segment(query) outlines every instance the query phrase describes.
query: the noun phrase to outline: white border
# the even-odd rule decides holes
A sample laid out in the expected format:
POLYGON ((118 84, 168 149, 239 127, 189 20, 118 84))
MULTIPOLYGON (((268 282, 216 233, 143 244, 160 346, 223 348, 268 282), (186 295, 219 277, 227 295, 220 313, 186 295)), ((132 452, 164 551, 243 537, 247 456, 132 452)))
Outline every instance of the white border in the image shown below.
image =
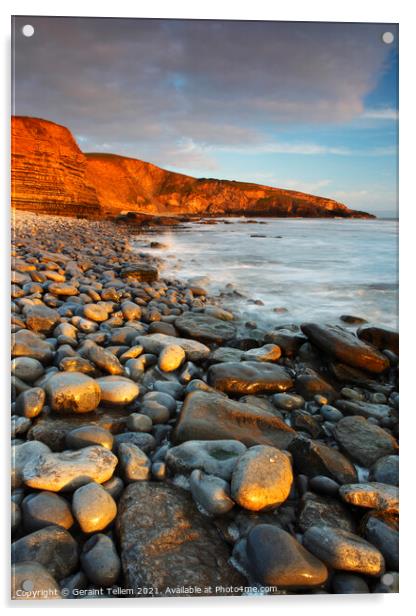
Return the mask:
MULTIPOLYGON (((412 18, 412 3, 407 0, 371 1, 349 0, 339 3, 327 0, 300 0, 284 4, 262 0, 251 2, 211 0, 204 3, 186 0, 160 0, 152 4, 138 0, 105 4, 101 1, 27 1, 6 2, 1 5, 2 52, 4 56, 0 66, 4 75, 1 102, 4 112, 1 116, 2 135, 6 135, 1 150, 3 178, 2 234, 0 243, 5 287, 1 296, 1 321, 6 341, 8 334, 8 230, 9 226, 8 211, 9 193, 7 180, 9 169, 8 138, 9 133, 10 93, 9 69, 10 63, 10 15, 49 15, 187 18, 253 19, 313 21, 380 22, 400 24, 400 235, 400 282, 401 286, 400 319, 402 338, 402 367, 401 374, 402 408, 401 441, 402 448, 401 467, 401 494, 402 508, 401 531, 401 595, 339 596, 332 595, 275 597, 269 598, 173 600, 113 600, 61 602, 59 608, 89 612, 108 608, 138 611, 148 613, 167 611, 174 614, 190 610, 204 613, 234 609, 243 615, 257 609, 266 615, 280 611, 311 616, 328 613, 349 614, 353 611, 382 614, 407 613, 406 607, 411 604, 415 573, 415 548, 412 497, 415 493, 414 463, 416 399, 413 387, 415 367, 414 333, 415 329, 414 268, 415 256, 414 195, 415 157, 416 141, 414 131, 415 99, 414 92, 415 22, 412 18)), ((7 608, 9 567, 8 560, 8 516, 3 515, 8 496, 3 499, 2 515, 4 532, 2 545, 6 551, 0 560, 2 568, 0 599, 7 609, 22 610, 29 608, 28 604, 15 603, 7 608)), ((7 392, 1 415, 8 416, 8 356, 4 356, 1 392, 7 392)), ((40 605, 31 603, 30 609, 57 608, 56 602, 45 602, 40 605)), ((0 475, 7 491, 7 477, 3 477, 9 465, 3 460, 3 471, 0 475)), ((8 424, 5 420, 2 433, 7 435, 8 424)), ((3 343, 1 349, 7 353, 7 345, 3 343)), ((7 441, 3 451, 7 452, 7 441)))

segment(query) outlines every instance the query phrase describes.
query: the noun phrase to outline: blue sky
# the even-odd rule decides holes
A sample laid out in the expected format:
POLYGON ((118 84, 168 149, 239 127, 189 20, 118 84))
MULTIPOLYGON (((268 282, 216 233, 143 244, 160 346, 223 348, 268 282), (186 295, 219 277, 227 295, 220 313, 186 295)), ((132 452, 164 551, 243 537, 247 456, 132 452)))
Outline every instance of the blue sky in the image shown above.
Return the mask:
POLYGON ((200 177, 215 177, 257 182, 334 198, 353 208, 389 217, 396 214, 397 70, 398 27, 391 24, 343 24, 287 22, 240 22, 20 17, 15 20, 14 48, 15 80, 14 113, 42 117, 68 126, 83 150, 112 152, 147 160, 168 169, 200 177), (20 32, 25 22, 35 25, 35 35, 27 40, 20 32), (396 36, 391 46, 382 41, 382 33, 388 31, 396 36))

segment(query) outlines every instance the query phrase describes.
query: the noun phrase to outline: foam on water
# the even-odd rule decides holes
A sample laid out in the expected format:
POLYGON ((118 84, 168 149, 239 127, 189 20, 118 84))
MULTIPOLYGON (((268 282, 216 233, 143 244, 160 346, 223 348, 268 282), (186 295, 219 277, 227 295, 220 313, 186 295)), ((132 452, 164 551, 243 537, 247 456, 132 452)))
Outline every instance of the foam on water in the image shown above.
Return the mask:
MULTIPOLYGON (((357 316, 388 326, 397 328, 397 284, 398 278, 397 221, 385 220, 267 219, 261 227, 261 237, 254 237, 259 226, 244 223, 242 219, 231 219, 233 224, 220 223, 216 225, 188 224, 181 228, 158 233, 157 239, 166 244, 167 248, 148 251, 165 259, 163 275, 183 280, 204 276, 204 285, 211 293, 221 295, 224 305, 239 311, 248 319, 270 325, 279 325, 310 320, 325 322, 337 322, 342 313, 357 316), (237 296, 232 290, 238 290, 244 297, 237 296), (254 304, 252 300, 260 300, 264 305, 254 304)), ((156 239, 154 234, 147 234, 136 240, 135 247, 142 252, 147 251, 149 242, 156 239)))

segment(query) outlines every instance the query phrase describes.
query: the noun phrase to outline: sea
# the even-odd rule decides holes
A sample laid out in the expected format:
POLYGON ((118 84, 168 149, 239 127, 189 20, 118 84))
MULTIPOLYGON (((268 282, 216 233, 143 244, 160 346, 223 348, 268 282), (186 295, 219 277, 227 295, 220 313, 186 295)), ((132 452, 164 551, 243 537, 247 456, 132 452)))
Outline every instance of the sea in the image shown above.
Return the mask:
POLYGON ((167 278, 179 280, 201 286, 215 296, 220 297, 223 305, 235 311, 240 317, 267 327, 281 326, 308 321, 323 323, 341 324, 340 317, 344 315, 359 317, 373 323, 398 329, 398 220, 384 219, 367 220, 355 219, 263 219, 228 218, 216 220, 216 224, 191 222, 161 231, 145 233, 134 239, 137 251, 159 256, 163 260, 162 275, 167 278), (150 242, 161 242, 164 247, 156 249, 150 248, 150 242))

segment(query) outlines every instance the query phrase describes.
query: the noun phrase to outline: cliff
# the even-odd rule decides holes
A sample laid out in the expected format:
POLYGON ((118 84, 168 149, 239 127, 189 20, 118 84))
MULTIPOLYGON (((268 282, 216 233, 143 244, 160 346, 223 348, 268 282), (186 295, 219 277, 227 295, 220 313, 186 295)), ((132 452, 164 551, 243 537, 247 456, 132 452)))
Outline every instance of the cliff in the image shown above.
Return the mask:
POLYGON ((11 143, 11 190, 12 206, 19 209, 29 210, 41 213, 50 213, 73 216, 78 215, 89 216, 100 215, 100 206, 95 189, 86 179, 87 160, 67 128, 45 120, 34 118, 15 116, 12 120, 11 143))
POLYGON ((15 116, 12 120, 12 207, 36 211, 70 215, 105 216, 118 214, 123 211, 138 212, 149 214, 222 216, 233 215, 290 217, 340 217, 371 218, 369 214, 352 210, 342 204, 330 199, 257 184, 207 178, 197 178, 164 170, 150 163, 112 154, 82 153, 71 134, 66 128, 44 120, 15 116))

